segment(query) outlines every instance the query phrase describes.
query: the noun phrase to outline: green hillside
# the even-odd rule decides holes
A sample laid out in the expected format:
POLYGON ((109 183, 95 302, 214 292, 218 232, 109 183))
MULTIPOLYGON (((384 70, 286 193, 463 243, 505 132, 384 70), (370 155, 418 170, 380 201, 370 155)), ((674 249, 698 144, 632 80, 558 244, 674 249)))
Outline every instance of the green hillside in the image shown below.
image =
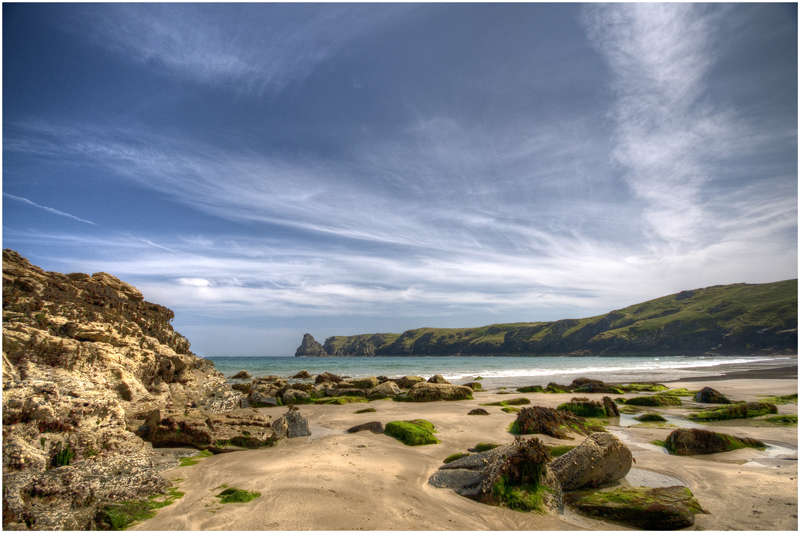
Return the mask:
POLYGON ((737 284, 686 291, 641 303, 595 317, 544 322, 498 324, 475 328, 419 328, 399 334, 373 334, 329 337, 323 346, 325 353, 332 356, 463 355, 616 355, 656 354, 673 355, 777 353, 797 353, 797 279, 765 284, 737 284))

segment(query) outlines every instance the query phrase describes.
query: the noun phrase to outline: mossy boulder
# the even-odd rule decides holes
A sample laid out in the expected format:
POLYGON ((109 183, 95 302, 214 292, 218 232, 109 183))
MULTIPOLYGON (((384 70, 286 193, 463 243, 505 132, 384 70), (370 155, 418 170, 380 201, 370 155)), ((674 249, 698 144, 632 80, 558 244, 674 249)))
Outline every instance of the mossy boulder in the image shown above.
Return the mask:
POLYGON ((609 433, 594 433, 585 439, 580 445, 551 462, 551 468, 559 481, 563 490, 575 490, 584 487, 594 487, 624 478, 630 470, 632 463, 632 454, 625 444, 615 436, 609 433))
POLYGON ((472 410, 467 413, 469 415, 478 415, 485 416, 489 415, 489 412, 484 409, 480 408, 477 408, 472 410))
POLYGON ((603 401, 592 401, 582 398, 574 398, 569 402, 559 405, 556 410, 563 411, 568 411, 578 416, 586 418, 592 417, 599 418, 606 418, 619 416, 619 412, 613 401, 609 397, 604 397, 603 401))
POLYGON ((708 421, 738 419, 750 418, 770 414, 777 414, 778 410, 776 405, 763 402, 746 402, 727 405, 712 409, 690 414, 689 418, 693 420, 702 421, 708 421))
POLYGON ((667 420, 663 417, 656 413, 644 413, 640 415, 633 418, 640 422, 666 422, 667 420))
POLYGON ((638 382, 636 383, 631 383, 619 386, 620 389, 626 392, 657 392, 664 391, 668 390, 668 387, 662 384, 651 382, 646 382, 644 383, 638 382))
POLYGON ((603 381, 586 378, 578 378, 572 381, 571 387, 572 392, 593 393, 624 394, 624 391, 618 387, 605 384, 603 381))
POLYGON ((379 434, 384 433, 384 428, 382 424, 378 421, 372 421, 374 422, 369 422, 352 427, 347 430, 347 433, 356 433, 362 431, 369 431, 375 434, 379 434))
POLYGON ((449 456, 443 460, 443 463, 447 464, 462 458, 470 456, 472 454, 465 452, 461 452, 459 453, 453 454, 449 456))
POLYGON ((517 414, 517 418, 510 428, 511 433, 520 435, 527 434, 544 434, 561 439, 572 439, 569 433, 588 435, 596 431, 605 431, 590 423, 584 418, 568 412, 540 406, 533 406, 528 408, 524 408, 517 414))
POLYGON ((410 389, 407 396, 408 401, 422 402, 439 401, 443 400, 448 401, 472 399, 472 389, 468 387, 449 384, 442 384, 419 382, 410 389))
POLYGON ((679 396, 683 397, 694 396, 698 391, 691 391, 685 388, 677 388, 675 389, 670 389, 661 391, 656 393, 657 396, 679 396))
POLYGON ((682 406, 682 402, 679 397, 667 395, 653 395, 651 396, 644 396, 626 399, 625 402, 626 405, 632 405, 654 407, 682 406))
POLYGON ((464 386, 466 386, 470 388, 474 391, 478 391, 483 390, 481 383, 475 382, 469 382, 464 384, 464 386))
POLYGON ((764 443, 755 439, 737 437, 725 434, 699 429, 676 429, 667 438, 664 445, 671 455, 697 455, 726 452, 747 447, 762 449, 766 448, 764 443))
POLYGON ((397 439, 409 446, 415 446, 433 444, 441 442, 433 436, 434 428, 433 424, 424 420, 414 420, 412 421, 397 421, 389 422, 385 427, 384 433, 397 439))
POLYGON ((531 403, 529 399, 525 398, 515 398, 513 399, 505 400, 483 404, 480 405, 485 406, 498 406, 503 407, 513 405, 527 405, 531 403))
POLYGON ((408 375, 398 379, 394 380, 398 385, 399 387, 404 389, 408 389, 412 387, 416 384, 421 382, 425 382, 424 378, 420 376, 412 376, 408 375))
POLYGON ((569 386, 557 384, 558 383, 551 382, 546 386, 545 392, 554 393, 568 393, 572 391, 569 386))
POLYGON ((538 385, 534 385, 532 386, 527 386, 516 389, 518 391, 516 392, 525 393, 541 393, 545 392, 545 390, 542 386, 538 385))
POLYGON ((729 399, 719 392, 710 387, 705 387, 697 392, 693 398, 695 402, 701 403, 724 404, 728 404, 732 403, 729 399))
POLYGON ((291 379, 310 379, 311 377, 307 370, 301 370, 301 371, 291 377, 291 379))
POLYGON ((441 374, 436 374, 427 380, 428 383, 445 384, 450 384, 450 382, 444 378, 441 374))
POLYGON ((239 372, 232 376, 231 377, 230 379, 242 380, 247 379, 251 379, 252 377, 248 372, 243 370, 239 372))
POLYGON ((679 486, 654 488, 636 487, 625 487, 609 491, 585 492, 565 495, 565 502, 579 513, 590 517, 604 519, 647 530, 673 530, 685 528, 694 525, 695 515, 704 512, 697 500, 688 488, 679 486))

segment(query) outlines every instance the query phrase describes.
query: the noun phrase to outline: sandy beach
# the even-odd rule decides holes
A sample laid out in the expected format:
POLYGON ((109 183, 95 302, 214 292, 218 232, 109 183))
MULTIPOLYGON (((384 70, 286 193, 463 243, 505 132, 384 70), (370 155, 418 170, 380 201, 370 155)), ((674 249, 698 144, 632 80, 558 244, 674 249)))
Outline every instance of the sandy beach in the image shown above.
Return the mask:
MULTIPOLYGON (((378 412, 355 414, 367 404, 299 406, 311 426, 312 436, 284 440, 277 447, 215 455, 192 466, 175 468, 162 473, 185 495, 152 518, 129 529, 138 530, 621 530, 624 526, 580 516, 568 510, 563 515, 526 513, 485 505, 428 484, 428 480, 448 455, 466 451, 481 442, 509 443, 514 440, 507 428, 517 417, 496 407, 485 407, 491 416, 467 416, 468 412, 480 404, 524 396, 534 405, 554 407, 568 400, 572 394, 499 394, 497 389, 475 393, 474 400, 446 402, 413 403, 384 400, 369 403, 378 412), (410 447, 386 435, 365 432, 346 434, 347 428, 370 421, 388 422, 420 418, 434 423, 440 444, 410 447), (220 504, 217 495, 222 485, 262 492, 260 497, 248 503, 220 504)), ((636 463, 621 484, 659 486, 679 484, 690 488, 707 514, 696 515, 694 530, 796 530, 798 494, 797 427, 750 420, 735 420, 704 424, 705 429, 762 440, 770 446, 765 452, 750 448, 702 456, 672 456, 650 442, 656 439, 664 440, 675 427, 621 427, 613 420, 606 428, 629 446, 636 463)), ((739 373, 713 380, 713 387, 733 400, 758 401, 762 397, 797 393, 797 379, 773 379, 782 373, 773 371, 770 375, 741 379, 739 373)), ((683 407, 651 409, 665 414, 684 415, 698 405, 685 398, 683 407)), ((666 383, 671 387, 702 388, 712 379, 666 383)), ((570 442, 538 434, 546 444, 579 444, 581 436, 570 442)), ((778 405, 780 414, 797 414, 797 404, 778 405)), ((286 408, 259 408, 259 413, 279 417, 286 408)), ((580 394, 599 401, 604 394, 580 394)))

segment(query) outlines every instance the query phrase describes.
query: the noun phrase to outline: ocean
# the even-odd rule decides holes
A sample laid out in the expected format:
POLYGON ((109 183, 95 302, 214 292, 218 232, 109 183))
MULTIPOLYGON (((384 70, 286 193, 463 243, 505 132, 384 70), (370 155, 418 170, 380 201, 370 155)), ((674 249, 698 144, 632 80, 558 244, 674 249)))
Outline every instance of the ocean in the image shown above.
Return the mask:
POLYGON ((392 378, 407 375, 417 375, 426 378, 439 373, 451 382, 458 384, 470 381, 479 376, 483 378, 483 387, 519 387, 529 385, 546 385, 550 382, 568 384, 578 377, 588 377, 609 382, 655 381, 662 382, 685 378, 715 376, 734 371, 774 368, 797 364, 797 357, 769 356, 754 356, 592 357, 453 357, 209 357, 217 369, 228 377, 244 369, 254 376, 276 375, 287 378, 305 369, 312 375, 327 372, 350 377, 385 376, 392 378))

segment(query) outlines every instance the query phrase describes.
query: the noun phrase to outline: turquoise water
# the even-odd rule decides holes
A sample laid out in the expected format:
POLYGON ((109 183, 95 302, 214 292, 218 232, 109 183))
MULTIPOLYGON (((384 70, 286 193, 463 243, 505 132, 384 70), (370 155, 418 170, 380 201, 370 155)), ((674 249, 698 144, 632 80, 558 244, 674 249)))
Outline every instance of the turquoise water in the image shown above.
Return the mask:
POLYGON ((504 386, 545 385, 552 381, 569 384, 575 378, 584 376, 611 382, 646 381, 667 381, 689 377, 715 376, 733 371, 796 365, 797 359, 793 357, 766 356, 756 357, 734 356, 662 357, 322 357, 209 357, 217 369, 228 377, 244 369, 254 376, 276 375, 287 378, 304 369, 313 375, 325 372, 354 377, 380 376, 399 377, 406 375, 417 375, 427 378, 435 374, 441 374, 452 383, 463 383, 479 376, 484 378, 484 386, 504 386))

